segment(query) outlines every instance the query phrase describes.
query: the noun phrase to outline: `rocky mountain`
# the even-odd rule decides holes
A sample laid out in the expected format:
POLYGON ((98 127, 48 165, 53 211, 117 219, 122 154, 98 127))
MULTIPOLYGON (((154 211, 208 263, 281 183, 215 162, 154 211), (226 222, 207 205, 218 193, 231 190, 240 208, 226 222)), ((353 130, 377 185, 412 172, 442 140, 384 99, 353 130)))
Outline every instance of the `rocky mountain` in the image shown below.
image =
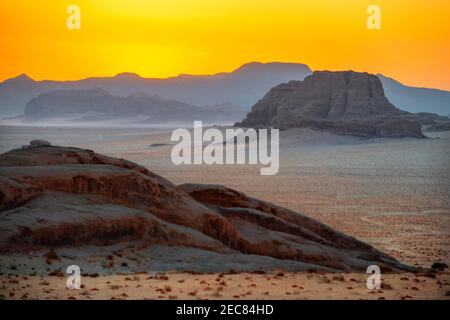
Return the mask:
POLYGON ((243 116, 245 112, 242 108, 230 105, 199 107, 154 95, 143 93, 133 93, 125 97, 114 96, 102 88, 92 88, 77 90, 60 90, 42 94, 30 100, 26 105, 23 120, 27 122, 36 122, 54 119, 76 121, 87 123, 91 121, 111 120, 122 121, 129 123, 161 123, 179 121, 187 121, 191 122, 195 120, 214 121, 235 121, 243 116))
POLYGON ((445 118, 432 114, 412 114, 398 109, 386 98, 381 81, 374 75, 349 71, 338 72, 318 71, 300 81, 291 81, 274 87, 257 103, 253 107, 251 111, 244 120, 235 125, 249 127, 274 127, 282 129, 305 127, 332 132, 338 134, 345 134, 366 137, 424 137, 421 130, 422 125, 434 123, 436 119, 445 121, 445 118))
POLYGON ((377 75, 382 82, 386 95, 392 103, 401 109, 409 112, 416 113, 424 112, 437 114, 443 116, 450 116, 450 92, 442 90, 406 86, 395 80, 384 76, 380 74, 377 75))
POLYGON ((24 74, 23 74, 11 79, 6 80, 0 84, 0 116, 16 116, 23 113, 26 103, 32 98, 43 92, 44 88, 40 84, 24 74))
POLYGON ((184 184, 178 186, 140 166, 126 160, 108 157, 89 150, 67 147, 52 146, 44 141, 34 141, 29 145, 0 155, 0 272, 43 273, 60 272, 73 263, 80 265, 84 272, 112 273, 117 272, 148 272, 158 270, 216 271, 223 270, 273 270, 271 269, 332 271, 365 270, 369 265, 377 264, 385 271, 414 270, 368 245, 306 216, 219 185, 184 184), (8 268, 14 261, 23 261, 13 272, 8 268))
POLYGON ((180 75, 176 77, 163 79, 151 78, 143 78, 136 74, 130 73, 124 73, 111 77, 97 77, 74 81, 35 81, 25 75, 12 79, 7 80, 0 84, 0 116, 15 116, 23 113, 26 103, 39 94, 57 90, 72 90, 89 89, 95 87, 103 88, 114 95, 126 96, 135 92, 143 92, 150 95, 156 95, 198 106, 211 105, 217 105, 227 103, 248 109, 268 90, 276 84, 290 80, 301 80, 312 72, 305 64, 283 63, 261 63, 253 62, 244 65, 230 73, 219 73, 212 75, 180 75))
MULTIPOLYGON (((111 77, 96 77, 75 81, 35 81, 24 75, 0 83, 0 117, 13 116, 23 113, 26 103, 39 94, 57 90, 73 90, 88 89, 94 87, 102 88, 114 95, 126 96, 135 92, 144 92, 148 94, 154 94, 198 106, 223 104, 228 103, 248 109, 253 105, 271 88, 278 84, 294 80, 302 80, 313 73, 307 65, 295 63, 263 63, 251 62, 229 73, 219 73, 212 75, 182 75, 165 79, 143 78, 136 74, 130 73, 124 73, 111 77)), ((401 84, 394 80, 379 74, 378 76, 383 84, 386 96, 393 104, 406 111, 435 113, 445 116, 450 116, 450 92, 441 90, 409 87, 401 84)))

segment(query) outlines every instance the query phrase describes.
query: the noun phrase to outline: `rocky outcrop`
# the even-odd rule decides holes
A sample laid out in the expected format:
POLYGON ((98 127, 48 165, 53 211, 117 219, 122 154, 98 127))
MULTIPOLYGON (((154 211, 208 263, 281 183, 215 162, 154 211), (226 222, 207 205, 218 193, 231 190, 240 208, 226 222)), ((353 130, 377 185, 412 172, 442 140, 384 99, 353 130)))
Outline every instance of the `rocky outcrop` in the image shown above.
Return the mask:
POLYGON ((23 183, 19 183, 4 176, 0 176, 0 210, 5 210, 21 206, 30 200, 42 194, 44 190, 40 187, 23 183))
POLYGON ((420 122, 413 118, 409 117, 407 113, 398 109, 390 103, 386 97, 380 80, 374 75, 349 71, 343 72, 337 72, 319 71, 301 81, 291 81, 273 88, 255 105, 244 120, 236 125, 247 127, 273 127, 283 129, 303 127, 307 127, 339 134, 346 134, 364 137, 423 137, 420 122))
MULTIPOLYGON (((127 249, 130 244, 138 243, 141 260, 139 270, 145 271, 145 264, 154 258, 144 253, 156 246, 171 248, 180 248, 181 252, 204 252, 204 256, 213 254, 222 256, 223 263, 212 266, 198 257, 189 268, 194 269, 205 265, 212 269, 243 268, 236 262, 237 257, 245 257, 246 264, 250 261, 259 269, 268 269, 281 264, 295 270, 365 270, 369 264, 377 264, 386 270, 412 269, 366 244, 303 215, 267 202, 249 197, 242 193, 222 186, 212 185, 186 184, 178 186, 134 163, 101 155, 89 150, 38 144, 10 151, 0 156, 0 259, 33 251, 68 248, 77 248, 78 252, 84 252, 86 247, 106 248, 123 245, 124 252, 131 252, 127 249)), ((106 249, 106 255, 112 253, 106 249)))

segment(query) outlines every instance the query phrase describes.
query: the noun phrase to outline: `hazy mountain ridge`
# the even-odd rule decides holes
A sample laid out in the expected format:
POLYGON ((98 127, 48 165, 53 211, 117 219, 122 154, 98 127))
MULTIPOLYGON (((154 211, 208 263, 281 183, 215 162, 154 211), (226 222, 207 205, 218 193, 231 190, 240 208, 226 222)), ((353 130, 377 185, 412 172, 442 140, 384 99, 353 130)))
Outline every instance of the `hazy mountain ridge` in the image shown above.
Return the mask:
POLYGON ((301 80, 312 72, 307 65, 292 63, 261 63, 253 62, 244 65, 232 72, 228 73, 224 72, 211 75, 181 75, 174 77, 162 79, 156 78, 143 78, 133 73, 122 73, 112 77, 95 77, 74 81, 53 81, 49 80, 35 81, 24 75, 0 83, 0 116, 14 116, 23 113, 26 103, 39 94, 57 90, 77 90, 97 87, 102 88, 114 95, 126 96, 134 92, 144 92, 148 94, 156 94, 166 98, 181 101, 188 104, 200 106, 227 103, 240 106, 248 109, 270 88, 279 83, 294 79, 301 80))
MULTIPOLYGON (((54 81, 50 80, 36 81, 24 74, 0 83, 0 116, 16 116, 24 112, 26 103, 40 94, 58 90, 72 90, 89 89, 95 87, 103 88, 113 95, 126 96, 136 92, 141 92, 151 95, 160 95, 167 99, 171 99, 198 106, 217 105, 228 103, 248 110, 271 88, 281 83, 286 83, 291 80, 302 80, 313 72, 306 64, 290 63, 264 63, 252 62, 243 65, 232 72, 223 72, 210 75, 197 75, 181 74, 175 77, 165 78, 144 78, 134 73, 121 73, 111 77, 93 77, 80 80, 68 81, 54 81)), ((442 90, 405 86, 396 80, 377 74, 383 85, 386 97, 396 106, 403 110, 410 112, 426 112, 435 113, 446 116, 450 115, 450 92, 442 90)))
POLYGON ((25 122, 40 122, 55 119, 67 121, 84 122, 107 120, 114 120, 131 123, 141 122, 146 123, 157 123, 191 121, 195 120, 214 121, 236 121, 246 113, 242 108, 228 104, 226 105, 199 107, 171 99, 167 99, 157 95, 153 95, 141 92, 136 92, 124 97, 111 95, 108 91, 101 88, 91 88, 76 90, 57 90, 41 94, 29 101, 26 105, 24 115, 20 118, 25 122))
POLYGON ((392 103, 401 109, 412 113, 427 112, 446 116, 450 116, 450 92, 438 89, 424 88, 406 86, 399 82, 393 79, 380 74, 377 75, 381 81, 385 90, 386 95, 392 103))

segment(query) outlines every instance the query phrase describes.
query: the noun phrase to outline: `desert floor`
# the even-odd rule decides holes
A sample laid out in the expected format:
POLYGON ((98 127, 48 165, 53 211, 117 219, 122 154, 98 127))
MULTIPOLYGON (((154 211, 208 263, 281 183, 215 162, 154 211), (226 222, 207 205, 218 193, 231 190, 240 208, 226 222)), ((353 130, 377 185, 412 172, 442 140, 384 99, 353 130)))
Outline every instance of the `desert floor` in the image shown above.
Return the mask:
POLYGON ((100 277, 82 277, 80 290, 66 290, 66 277, 8 276, 0 276, 0 297, 6 299, 190 299, 347 299, 450 299, 450 277, 448 272, 433 274, 416 274, 410 273, 382 275, 381 289, 369 290, 366 285, 367 275, 355 273, 330 274, 306 273, 289 273, 277 272, 268 274, 243 273, 231 274, 206 274, 172 273, 150 275, 146 274, 104 276, 100 277))
MULTIPOLYGON (((390 139, 362 140, 357 138, 337 136, 311 130, 290 130, 280 135, 280 172, 274 176, 260 176, 258 166, 199 165, 175 166, 170 160, 170 133, 164 130, 146 129, 113 129, 19 128, 0 127, 0 152, 28 143, 36 137, 50 140, 52 144, 89 148, 97 152, 127 159, 143 165, 177 184, 187 182, 222 184, 250 195, 303 213, 366 242, 408 264, 426 267, 437 261, 450 262, 450 132, 427 134, 435 139, 390 139), (158 146, 151 144, 169 144, 158 146)), ((411 274, 384 275, 384 279, 393 289, 382 289, 381 292, 368 290, 365 284, 366 274, 343 274, 345 281, 333 280, 333 275, 286 273, 284 277, 266 279, 267 275, 243 274, 223 276, 227 286, 216 283, 217 275, 195 275, 182 273, 169 275, 169 280, 146 279, 147 275, 138 275, 139 281, 124 280, 127 276, 89 278, 83 291, 65 291, 65 280, 52 277, 2 278, 1 294, 9 298, 11 290, 15 288, 14 298, 19 298, 28 291, 28 297, 51 298, 112 298, 245 298, 302 299, 325 298, 374 299, 387 298, 448 299, 450 277, 448 273, 439 274, 436 278, 422 277, 411 274), (112 289, 110 285, 118 285, 119 289, 112 289)))

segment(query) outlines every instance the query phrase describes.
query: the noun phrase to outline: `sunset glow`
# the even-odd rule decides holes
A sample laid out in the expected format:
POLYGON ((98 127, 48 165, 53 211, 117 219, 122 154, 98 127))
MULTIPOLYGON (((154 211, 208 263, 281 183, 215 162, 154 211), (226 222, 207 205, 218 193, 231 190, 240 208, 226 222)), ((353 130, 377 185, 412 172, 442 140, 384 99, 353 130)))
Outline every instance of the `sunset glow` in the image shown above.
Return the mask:
POLYGON ((164 77, 175 76, 181 73, 206 74, 232 70, 249 61, 268 61, 298 62, 307 64, 314 70, 352 70, 384 74, 408 85, 439 88, 450 90, 450 2, 446 0, 421 1, 415 0, 379 1, 349 0, 344 2, 329 0, 304 1, 298 0, 232 0, 222 1, 200 0, 148 0, 75 0, 71 1, 53 0, 34 1, 32 0, 0 1, 0 81, 24 73, 37 80, 50 79, 58 80, 77 79, 95 76, 111 76, 121 72, 134 72, 146 77, 164 77), (382 12, 382 30, 368 30, 366 26, 367 6, 377 4, 382 12), (81 30, 69 30, 66 26, 66 7, 76 3, 81 9, 81 30))

